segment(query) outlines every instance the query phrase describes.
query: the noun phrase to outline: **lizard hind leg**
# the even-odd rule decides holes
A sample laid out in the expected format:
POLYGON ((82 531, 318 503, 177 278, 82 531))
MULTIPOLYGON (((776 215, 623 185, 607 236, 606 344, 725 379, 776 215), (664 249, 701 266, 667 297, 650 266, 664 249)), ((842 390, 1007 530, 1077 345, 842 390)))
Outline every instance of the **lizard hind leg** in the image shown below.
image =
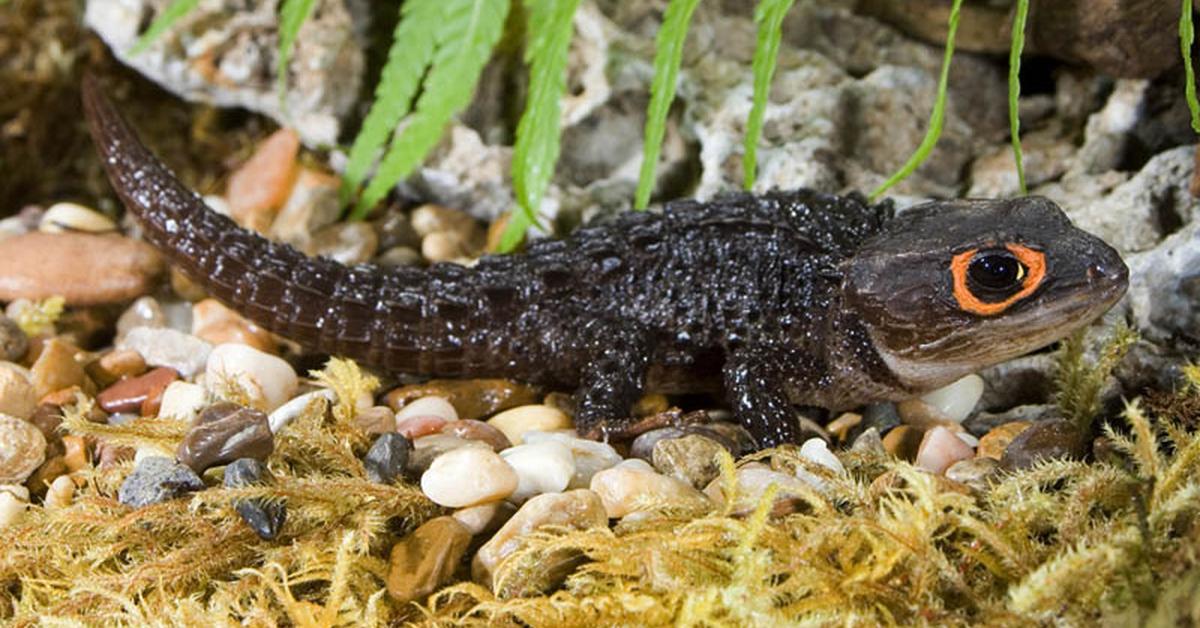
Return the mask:
POLYGON ((788 443, 798 443, 800 432, 795 410, 785 392, 783 379, 767 364, 754 360, 752 356, 734 355, 727 361, 724 371, 726 393, 735 418, 755 439, 759 447, 766 448, 788 443))
POLYGON ((602 320, 596 320, 585 325, 583 329, 584 349, 588 359, 583 368, 576 397, 576 428, 579 434, 604 441, 610 427, 631 420, 631 409, 643 393, 652 350, 648 334, 636 326, 625 322, 602 320))

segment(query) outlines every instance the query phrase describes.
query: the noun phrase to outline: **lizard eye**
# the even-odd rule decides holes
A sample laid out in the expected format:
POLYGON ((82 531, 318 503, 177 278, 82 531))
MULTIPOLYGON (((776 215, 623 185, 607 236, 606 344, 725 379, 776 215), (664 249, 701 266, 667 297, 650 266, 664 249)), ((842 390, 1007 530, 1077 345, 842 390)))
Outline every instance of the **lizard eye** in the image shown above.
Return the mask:
POLYGON ((987 316, 1001 313, 1014 303, 1034 292, 1040 284, 1045 274, 1045 256, 1042 252, 1017 244, 1007 244, 1002 247, 969 250, 955 255, 951 262, 953 294, 960 308, 971 313, 987 316))

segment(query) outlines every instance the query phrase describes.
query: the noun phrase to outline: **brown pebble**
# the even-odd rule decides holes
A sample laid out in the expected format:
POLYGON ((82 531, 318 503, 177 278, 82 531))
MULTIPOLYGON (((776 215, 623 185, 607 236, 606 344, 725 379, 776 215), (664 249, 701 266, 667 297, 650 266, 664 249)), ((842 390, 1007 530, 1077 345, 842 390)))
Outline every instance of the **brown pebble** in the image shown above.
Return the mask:
POLYGON ((441 434, 446 434, 469 440, 477 440, 487 443, 496 453, 513 446, 503 432, 488 424, 477 420, 460 420, 446 423, 441 430, 441 434))
POLYGON ((1024 421, 1012 421, 992 429, 981 438, 977 450, 977 456, 991 458, 998 461, 1002 458, 1004 451, 1016 436, 1030 427, 1031 423, 1024 421))
POLYGON ((132 447, 113 444, 103 440, 99 440, 96 445, 95 452, 98 463, 97 467, 101 470, 106 470, 125 462, 133 460, 136 454, 136 450, 132 447))
POLYGON ((36 395, 40 398, 49 393, 74 386, 78 386, 86 393, 94 392, 94 385, 87 376, 85 371, 75 358, 78 349, 58 339, 50 339, 45 343, 40 355, 31 368, 33 383, 36 395))
POLYGON ((292 129, 282 128, 262 141, 248 160, 230 175, 226 192, 232 217, 239 225, 265 233, 290 192, 297 172, 297 156, 300 144, 298 135, 292 129))
POLYGON ((39 405, 50 405, 60 407, 76 403, 80 395, 83 395, 82 389, 79 385, 75 385, 48 393, 38 400, 39 405))
POLYGON ((386 406, 373 406, 359 412, 354 419, 354 423, 358 429, 369 435, 376 435, 396 431, 395 412, 386 406))
POLYGON ((214 346, 227 343, 238 343, 248 345, 266 353, 276 353, 278 346, 271 333, 248 320, 235 311, 225 306, 214 299, 205 299, 193 305, 192 335, 208 342, 214 346))
POLYGON ((12 301, 18 299, 43 300, 57 295, 64 297, 68 305, 99 305, 128 301, 148 292, 163 269, 163 263, 156 251, 148 244, 119 235, 103 235, 83 233, 50 233, 33 232, 0 240, 0 301, 12 301))
MULTIPOLYGON (((102 391, 96 396, 96 400, 100 407, 110 413, 127 413, 141 410, 144 402, 156 395, 161 399, 162 391, 172 382, 179 379, 178 373, 173 369, 166 367, 158 367, 140 376, 123 380, 102 391)), ((142 413, 145 417, 154 415, 142 413)))
POLYGON ((252 458, 262 461, 272 453, 274 446, 267 415, 259 410, 225 402, 212 405, 201 412, 178 447, 176 454, 178 461, 200 474, 210 467, 224 465, 240 458, 252 458))
POLYGON ((76 435, 69 435, 61 437, 64 449, 63 460, 69 472, 73 473, 86 467, 89 463, 87 445, 84 438, 76 435))
MULTIPOLYGON (((895 469, 879 475, 870 485, 868 490, 873 499, 879 499, 889 492, 904 489, 907 485, 903 477, 895 469)), ((966 485, 937 474, 922 472, 932 480, 935 490, 940 493, 958 493, 964 495, 971 495, 971 488, 966 485)))
POLYGON ((924 434, 923 430, 910 425, 901 425, 889 431, 883 438, 883 444, 886 451, 894 456, 910 462, 915 460, 924 434))
POLYGON ((393 546, 390 556, 390 565, 387 580, 387 590, 392 599, 402 604, 423 599, 450 581, 464 556, 472 537, 467 527, 452 517, 444 516, 429 520, 393 546))
POLYGON ((1010 471, 1030 468, 1040 461, 1063 458, 1081 460, 1087 455, 1091 438, 1074 422, 1063 419, 1055 419, 1036 423, 1020 433, 1013 439, 1005 450, 1000 462, 1003 469, 1010 471))
POLYGON ((389 392, 385 397, 386 404, 396 411, 418 398, 429 396, 438 396, 447 399, 455 409, 460 419, 473 419, 478 420, 506 409, 536 403, 538 399, 537 390, 532 387, 505 379, 439 380, 434 379, 424 383, 400 387, 389 392))
POLYGON ((62 434, 59 430, 62 422, 61 408, 55 405, 41 404, 35 410, 28 420, 32 424, 39 429, 47 443, 47 457, 52 457, 63 453, 62 434))
POLYGON ((49 484, 59 477, 68 473, 68 469, 63 456, 59 455, 48 459, 26 479, 25 485, 30 491, 33 496, 44 497, 48 489, 49 484))
POLYGON ((115 349, 104 354, 98 359, 88 364, 85 370, 98 385, 106 387, 124 378, 135 377, 146 372, 148 366, 141 354, 134 349, 115 349))

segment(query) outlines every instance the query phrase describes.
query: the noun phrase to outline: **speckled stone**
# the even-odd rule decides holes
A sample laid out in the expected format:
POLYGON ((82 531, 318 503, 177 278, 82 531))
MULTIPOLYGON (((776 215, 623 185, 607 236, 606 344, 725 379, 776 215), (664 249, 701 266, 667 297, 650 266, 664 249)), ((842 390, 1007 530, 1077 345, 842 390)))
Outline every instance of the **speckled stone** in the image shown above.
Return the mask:
MULTIPOLYGON (((259 537, 268 540, 276 538, 286 522, 287 512, 283 503, 257 499, 234 500, 234 506, 239 515, 259 537)), ((252 458, 241 458, 226 466, 224 473, 224 487, 231 488, 273 483, 274 478, 263 462, 252 458)))
POLYGON ((365 456, 363 461, 367 476, 371 481, 384 484, 391 484, 403 475, 405 470, 412 447, 411 441, 398 433, 392 432, 380 435, 373 443, 365 456))
POLYGON ((1030 427, 1031 423, 1023 421, 1013 421, 999 426, 991 430, 980 439, 978 450, 978 456, 991 458, 999 461, 1003 456, 1005 450, 1016 436, 1030 427))
POLYGON ((179 497, 189 492, 203 490, 205 485, 198 475, 188 467, 163 456, 149 456, 138 462, 133 471, 122 484, 118 492, 119 503, 135 508, 140 508, 179 497))
POLYGON ((659 440, 654 447, 652 455, 653 464, 663 474, 683 481, 695 488, 702 488, 719 475, 717 455, 726 449, 719 443, 703 436, 693 434, 677 438, 659 440))
POLYGON ((397 542, 392 548, 387 583, 387 590, 392 599, 399 603, 421 600, 449 582, 466 552, 473 536, 467 527, 452 517, 444 516, 432 519, 424 523, 411 534, 397 542))

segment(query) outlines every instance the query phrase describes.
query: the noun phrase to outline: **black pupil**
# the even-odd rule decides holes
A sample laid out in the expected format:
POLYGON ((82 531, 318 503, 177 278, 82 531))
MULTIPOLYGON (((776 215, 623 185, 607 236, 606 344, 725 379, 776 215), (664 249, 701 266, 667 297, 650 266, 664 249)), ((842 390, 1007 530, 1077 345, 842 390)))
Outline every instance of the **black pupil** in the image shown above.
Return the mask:
POLYGON ((1017 281, 1020 267, 1020 262, 1010 253, 1006 251, 981 253, 973 258, 968 269, 969 276, 973 283, 986 288, 1001 290, 1012 287, 1017 281))

